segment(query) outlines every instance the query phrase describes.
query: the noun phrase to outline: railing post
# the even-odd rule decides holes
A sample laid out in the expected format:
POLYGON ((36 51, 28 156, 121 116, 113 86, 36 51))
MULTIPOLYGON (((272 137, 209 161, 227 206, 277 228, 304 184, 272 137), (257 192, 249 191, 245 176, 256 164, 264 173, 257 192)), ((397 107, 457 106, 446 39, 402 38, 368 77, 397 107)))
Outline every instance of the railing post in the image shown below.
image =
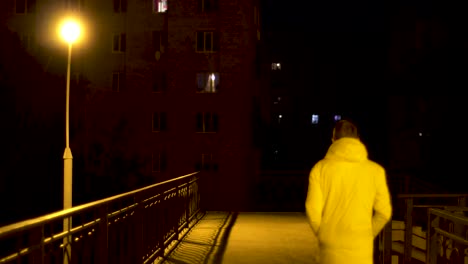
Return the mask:
POLYGON ((94 251, 94 257, 97 261, 94 263, 107 264, 108 262, 108 233, 109 225, 108 227, 107 205, 104 205, 99 208, 98 212, 100 221, 99 224, 97 234, 97 249, 95 253, 94 251))
POLYGON ((439 217, 435 216, 433 221, 431 217, 433 209, 429 208, 428 211, 428 220, 427 224, 428 226, 426 236, 426 263, 429 264, 436 264, 437 262, 438 246, 437 242, 438 244, 437 234, 432 232, 433 228, 438 227, 439 227, 439 217))
POLYGON ((458 198, 458 205, 462 207, 466 207, 467 205, 467 196, 462 196, 458 198))
POLYGON ((72 237, 71 233, 72 225, 72 216, 71 215, 67 216, 63 219, 63 231, 67 233, 67 234, 63 239, 63 264, 71 264, 72 237))
POLYGON ((406 264, 410 264, 412 259, 412 222, 413 202, 413 198, 406 198, 405 200, 406 204, 405 227, 405 232, 404 253, 404 259, 403 263, 406 264))
MULTIPOLYGON (((465 237, 466 234, 465 227, 462 223, 455 221, 454 222, 454 234, 460 237, 466 238, 465 237)), ((453 241, 453 247, 458 249, 460 250, 459 254, 464 257, 464 253, 463 251, 464 245, 456 241, 453 241)), ((461 208, 466 206, 466 196, 462 196, 458 198, 458 204, 461 208)), ((460 215, 463 217, 463 211, 455 211, 452 213, 460 215)))
POLYGON ((191 196, 192 184, 191 180, 192 180, 190 177, 188 184, 187 183, 186 196, 186 202, 185 215, 186 219, 187 227, 189 227, 190 221, 191 203, 191 196))
POLYGON ((383 251, 383 264, 391 263, 392 243, 392 222, 390 219, 390 222, 385 225, 383 233, 383 240, 384 246, 383 251))
POLYGON ((144 206, 142 202, 143 200, 142 195, 135 195, 133 202, 137 204, 135 210, 134 221, 132 230, 134 231, 133 237, 134 241, 134 249, 133 253, 134 263, 141 263, 144 254, 143 251, 143 238, 144 234, 143 229, 147 227, 143 223, 144 212, 145 210, 144 206))

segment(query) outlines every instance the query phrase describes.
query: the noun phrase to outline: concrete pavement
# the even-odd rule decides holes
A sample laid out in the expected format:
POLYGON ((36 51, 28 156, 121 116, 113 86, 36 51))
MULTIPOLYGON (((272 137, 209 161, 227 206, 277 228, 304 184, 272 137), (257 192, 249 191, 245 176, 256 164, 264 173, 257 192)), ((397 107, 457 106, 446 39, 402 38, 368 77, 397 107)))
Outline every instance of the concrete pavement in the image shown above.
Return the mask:
POLYGON ((197 263, 249 264, 276 263, 313 264, 317 263, 318 243, 310 228, 304 213, 298 212, 287 212, 283 213, 273 212, 243 212, 239 213, 219 212, 208 212, 189 232, 162 263, 169 264, 176 263, 199 264, 197 263))

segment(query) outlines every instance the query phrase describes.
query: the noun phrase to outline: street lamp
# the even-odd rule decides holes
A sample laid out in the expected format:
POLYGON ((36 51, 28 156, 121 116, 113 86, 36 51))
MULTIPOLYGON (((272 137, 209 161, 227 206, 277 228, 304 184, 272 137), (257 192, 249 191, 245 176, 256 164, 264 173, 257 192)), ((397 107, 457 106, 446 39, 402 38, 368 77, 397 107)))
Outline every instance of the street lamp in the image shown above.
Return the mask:
MULTIPOLYGON (((66 20, 62 25, 60 29, 60 33, 62 37, 68 44, 68 60, 67 69, 66 92, 66 145, 63 157, 64 161, 64 169, 63 202, 63 208, 67 209, 72 207, 72 172, 73 158, 69 143, 69 105, 70 83, 70 75, 71 61, 72 45, 78 38, 80 35, 80 26, 76 21, 70 20, 66 20)), ((71 235, 64 237, 64 259, 63 263, 68 264, 71 256, 71 235)), ((67 231, 71 229, 71 218, 66 217, 63 222, 63 230, 67 231)))

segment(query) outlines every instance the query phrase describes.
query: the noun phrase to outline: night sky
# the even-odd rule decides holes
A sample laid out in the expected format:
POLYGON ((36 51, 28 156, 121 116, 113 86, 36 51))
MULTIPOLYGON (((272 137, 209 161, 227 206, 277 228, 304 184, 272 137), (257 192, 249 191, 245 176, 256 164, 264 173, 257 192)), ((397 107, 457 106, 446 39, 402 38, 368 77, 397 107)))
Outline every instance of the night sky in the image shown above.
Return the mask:
POLYGON ((389 117, 396 114, 392 112, 399 108, 403 113, 402 119, 410 119, 418 115, 421 121, 405 124, 421 131, 429 131, 422 150, 427 159, 422 170, 433 178, 447 177, 448 181, 456 181, 462 171, 465 155, 456 154, 467 145, 462 141, 454 143, 450 140, 460 121, 465 119, 467 111, 463 91, 466 86, 466 60, 468 56, 467 21, 461 13, 462 8, 454 3, 436 0, 428 1, 415 0, 395 1, 345 1, 341 0, 325 1, 310 1, 293 4, 277 0, 264 0, 264 30, 273 36, 287 32, 288 40, 276 49, 296 64, 295 68, 304 84, 313 83, 313 85, 305 85, 297 96, 307 98, 318 96, 325 100, 334 99, 339 106, 354 114, 354 119, 358 120, 369 143, 371 154, 384 164, 388 162, 388 149, 378 149, 377 145, 390 143, 384 142, 389 135, 389 117), (321 85, 313 80, 314 75, 327 75, 327 69, 331 69, 330 80, 331 85, 321 85), (401 97, 408 102, 402 105, 388 105, 389 98, 401 97))

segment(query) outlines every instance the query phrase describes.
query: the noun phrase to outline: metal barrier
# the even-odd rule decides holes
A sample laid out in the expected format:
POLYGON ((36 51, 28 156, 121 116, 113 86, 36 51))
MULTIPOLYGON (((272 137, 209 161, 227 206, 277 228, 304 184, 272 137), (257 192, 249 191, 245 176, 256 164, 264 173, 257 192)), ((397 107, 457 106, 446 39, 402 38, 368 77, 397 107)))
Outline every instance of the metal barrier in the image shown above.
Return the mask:
POLYGON ((430 223, 427 234, 427 246, 428 250, 426 256, 426 263, 435 264, 443 264, 447 263, 460 264, 468 263, 468 217, 464 216, 464 212, 468 212, 468 208, 464 207, 455 207, 448 210, 443 210, 432 208, 429 209, 428 216, 428 223, 430 223))
POLYGON ((12 224, 0 228, 0 263, 88 263, 110 264, 129 263, 151 263, 159 257, 164 256, 166 248, 178 239, 180 234, 190 226, 192 221, 200 211, 200 196, 198 188, 198 172, 190 174, 136 190, 47 215, 33 219, 12 224), (68 219, 70 224, 64 229, 64 219, 68 219), (71 237, 69 244, 64 243, 71 237))
MULTIPOLYGON (((465 208, 467 200, 468 194, 400 194, 396 196, 399 201, 404 200, 404 206, 397 205, 393 207, 403 207, 405 212, 404 215, 404 219, 405 229, 403 263, 406 264, 412 263, 413 237, 413 224, 416 217, 421 216, 425 217, 416 218, 417 222, 419 220, 423 226, 423 230, 430 223, 426 222, 428 213, 439 208, 450 211, 456 208, 460 209, 465 208), (423 213, 415 214, 415 209, 419 210, 423 210, 423 213), (449 201, 446 199, 451 199, 455 201, 449 201), (414 203, 416 199, 418 203, 414 203)), ((392 223, 388 223, 379 237, 383 242, 383 253, 382 262, 386 264, 391 263, 392 241, 392 223)), ((426 240, 426 256, 430 255, 431 248, 429 247, 428 240, 426 240)))

